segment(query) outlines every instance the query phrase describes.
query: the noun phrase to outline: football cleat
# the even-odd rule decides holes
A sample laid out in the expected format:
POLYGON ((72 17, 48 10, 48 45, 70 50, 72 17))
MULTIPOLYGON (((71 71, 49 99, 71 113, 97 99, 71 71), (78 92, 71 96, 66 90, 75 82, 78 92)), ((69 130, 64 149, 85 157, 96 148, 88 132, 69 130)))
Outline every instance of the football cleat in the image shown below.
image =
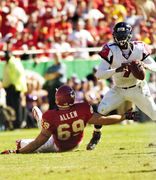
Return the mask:
POLYGON ((19 151, 17 150, 6 150, 0 153, 1 154, 6 154, 19 153, 19 151))
POLYGON ((89 143, 88 144, 86 149, 89 150, 93 150, 100 141, 101 139, 101 132, 98 132, 94 131, 93 136, 89 143))
POLYGON ((36 106, 35 105, 32 109, 32 113, 34 118, 36 119, 38 127, 40 128, 38 129, 42 129, 41 123, 42 117, 42 113, 40 109, 36 106))

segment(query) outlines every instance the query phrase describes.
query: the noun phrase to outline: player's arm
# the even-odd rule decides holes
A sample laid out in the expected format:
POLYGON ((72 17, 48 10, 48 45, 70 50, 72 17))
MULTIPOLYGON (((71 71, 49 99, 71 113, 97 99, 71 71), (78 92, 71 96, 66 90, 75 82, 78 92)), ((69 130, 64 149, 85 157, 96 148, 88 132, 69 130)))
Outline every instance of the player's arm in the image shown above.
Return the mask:
POLYGON ((139 115, 137 111, 133 112, 132 113, 132 109, 128 110, 125 114, 121 115, 110 115, 106 116, 96 113, 95 112, 91 118, 90 118, 88 122, 89 124, 100 125, 109 125, 118 123, 126 119, 131 120, 137 120, 139 117, 139 115))
POLYGON ((91 120, 90 118, 88 122, 89 124, 102 125, 106 125, 115 124, 122 121, 126 119, 125 115, 114 115, 104 116, 97 113, 94 113, 92 117, 91 116, 91 120))
POLYGON ((147 58, 142 61, 142 63, 145 69, 149 70, 151 72, 156 72, 156 63, 152 57, 148 56, 147 58))
POLYGON ((49 131, 42 128, 42 130, 35 140, 30 143, 26 146, 20 149, 19 149, 18 153, 31 153, 33 152, 47 142, 51 135, 51 133, 49 131))
POLYGON ((126 66, 126 64, 119 67, 115 69, 114 67, 114 69, 110 69, 110 64, 106 61, 101 61, 101 62, 96 73, 96 77, 99 79, 107 79, 111 77, 116 73, 126 71, 128 71, 127 67, 128 63, 126 66))
POLYGON ((96 77, 99 79, 107 79, 111 77, 116 73, 115 70, 116 69, 108 69, 110 68, 110 64, 106 61, 102 60, 104 61, 101 61, 100 66, 99 64, 98 69, 96 73, 96 77))
POLYGON ((27 153, 31 153, 33 152, 47 142, 51 135, 51 134, 48 130, 42 129, 42 130, 35 140, 30 143, 24 147, 19 149, 20 150, 8 150, 1 152, 1 154, 5 154, 16 153, 23 153, 23 154, 27 153))

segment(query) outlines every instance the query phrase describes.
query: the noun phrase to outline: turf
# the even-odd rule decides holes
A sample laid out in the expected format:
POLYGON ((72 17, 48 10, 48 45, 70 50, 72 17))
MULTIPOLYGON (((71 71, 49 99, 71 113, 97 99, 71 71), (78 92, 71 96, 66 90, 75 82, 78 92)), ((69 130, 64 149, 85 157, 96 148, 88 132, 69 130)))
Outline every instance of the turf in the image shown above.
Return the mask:
MULTIPOLYGON (((87 151, 85 148, 91 137, 93 128, 92 126, 87 126, 83 142, 79 148, 73 151, 62 153, 54 153, 22 154, 0 155, 0 180, 53 180, 51 179, 58 180, 152 180, 156 179, 156 147, 152 146, 149 146, 149 143, 156 143, 156 123, 146 123, 142 124, 124 125, 117 124, 119 125, 105 126, 102 130, 102 140, 94 151, 87 151)), ((22 138, 35 138, 39 131, 38 129, 25 129, 21 130, 0 132, 0 151, 8 149, 15 149, 15 140, 22 138)))

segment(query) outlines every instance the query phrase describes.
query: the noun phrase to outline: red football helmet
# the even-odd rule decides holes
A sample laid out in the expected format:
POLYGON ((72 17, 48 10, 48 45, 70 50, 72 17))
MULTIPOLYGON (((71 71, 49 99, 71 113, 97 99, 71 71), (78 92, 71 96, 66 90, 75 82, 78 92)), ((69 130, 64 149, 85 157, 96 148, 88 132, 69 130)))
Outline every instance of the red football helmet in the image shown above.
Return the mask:
POLYGON ((55 96, 56 105, 59 107, 68 107, 73 105, 75 100, 75 93, 74 89, 67 85, 62 85, 64 86, 60 86, 57 90, 55 96))

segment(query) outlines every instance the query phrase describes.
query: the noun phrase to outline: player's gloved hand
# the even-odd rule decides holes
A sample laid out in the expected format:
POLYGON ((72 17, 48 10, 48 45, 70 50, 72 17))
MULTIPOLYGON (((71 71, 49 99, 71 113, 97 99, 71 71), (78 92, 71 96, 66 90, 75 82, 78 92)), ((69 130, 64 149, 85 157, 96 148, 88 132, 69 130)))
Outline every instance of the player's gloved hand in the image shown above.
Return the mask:
POLYGON ((140 115, 138 111, 136 111, 132 112, 132 108, 126 112, 125 115, 126 119, 130 120, 134 120, 135 121, 139 120, 140 115))
POLYGON ((128 67, 129 63, 123 63, 120 67, 116 68, 115 72, 118 72, 116 73, 121 72, 126 71, 124 72, 128 71, 128 67))
POLYGON ((140 65, 144 67, 144 69, 148 69, 147 65, 142 61, 140 61, 140 65))
POLYGON ((0 153, 2 154, 7 154, 18 153, 18 150, 6 150, 2 152, 0 153))

